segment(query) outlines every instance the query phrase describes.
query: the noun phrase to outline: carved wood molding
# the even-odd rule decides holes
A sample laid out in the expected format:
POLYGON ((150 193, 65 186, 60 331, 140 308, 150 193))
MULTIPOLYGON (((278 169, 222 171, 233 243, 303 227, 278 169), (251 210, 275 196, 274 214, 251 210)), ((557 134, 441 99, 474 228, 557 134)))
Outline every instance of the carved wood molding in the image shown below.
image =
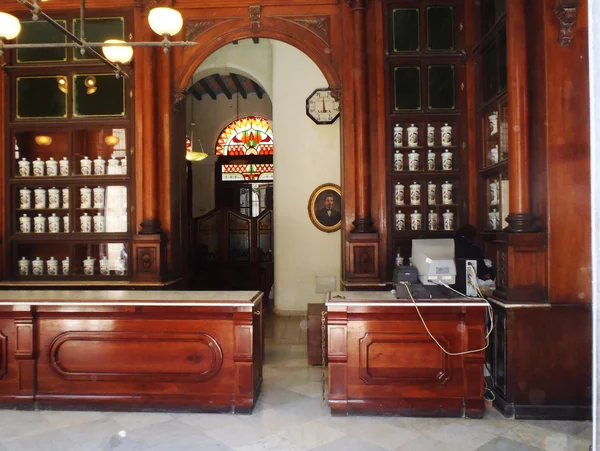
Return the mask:
POLYGON ((172 96, 172 104, 171 111, 172 109, 172 114, 177 114, 181 108, 185 106, 186 91, 184 90, 174 90, 172 96))
POLYGON ((171 7, 173 4, 173 0, 135 0, 134 7, 141 9, 143 14, 146 15, 152 9, 156 7, 171 7))
POLYGON ((365 10, 368 6, 369 0, 346 0, 346 2, 347 6, 351 8, 353 10, 365 10))
POLYGON ((8 343, 7 336, 6 336, 0 332, 0 381, 7 373, 7 363, 8 359, 7 357, 8 351, 7 341, 8 343))
POLYGON ((284 17, 283 19, 290 21, 299 25, 316 35, 318 37, 329 46, 330 44, 330 16, 316 16, 314 17, 284 17))
POLYGON ((252 33, 259 33, 261 26, 261 5, 249 5, 250 23, 250 29, 252 33))
POLYGON ((187 41, 194 41, 197 37, 205 32, 209 29, 216 25, 220 21, 212 20, 199 20, 197 21, 193 20, 189 20, 184 22, 184 39, 187 41))
POLYGON ((338 87, 334 87, 330 88, 333 99, 337 101, 340 105, 341 108, 342 104, 342 87, 340 86, 336 86, 338 87))
POLYGON ((554 11, 559 21, 559 35, 558 40, 561 46, 570 46, 571 42, 573 38, 572 33, 572 29, 575 25, 577 20, 577 8, 580 4, 580 0, 557 0, 556 6, 554 11))

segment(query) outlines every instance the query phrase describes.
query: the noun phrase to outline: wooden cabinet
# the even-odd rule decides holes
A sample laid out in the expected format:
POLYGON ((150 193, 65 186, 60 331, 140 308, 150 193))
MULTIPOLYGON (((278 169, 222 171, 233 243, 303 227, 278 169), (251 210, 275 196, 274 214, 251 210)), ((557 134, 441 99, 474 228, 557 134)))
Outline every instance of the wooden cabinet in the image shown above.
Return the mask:
MULTIPOLYGON (((133 221, 135 160, 133 151, 132 126, 131 79, 118 78, 93 56, 69 49, 55 49, 47 54, 36 50, 22 49, 17 52, 7 52, 10 69, 5 79, 5 87, 8 101, 3 180, 6 196, 3 208, 5 252, 1 279, 13 282, 85 282, 101 280, 107 283, 130 280, 132 273, 132 239, 135 228, 133 221)), ((88 38, 123 38, 128 27, 125 17, 90 18, 88 38)), ((52 42, 65 38, 48 30, 46 22, 27 22, 20 40, 37 42, 44 33, 52 42)), ((59 18, 68 29, 76 30, 79 26, 79 18, 66 16, 59 18)))

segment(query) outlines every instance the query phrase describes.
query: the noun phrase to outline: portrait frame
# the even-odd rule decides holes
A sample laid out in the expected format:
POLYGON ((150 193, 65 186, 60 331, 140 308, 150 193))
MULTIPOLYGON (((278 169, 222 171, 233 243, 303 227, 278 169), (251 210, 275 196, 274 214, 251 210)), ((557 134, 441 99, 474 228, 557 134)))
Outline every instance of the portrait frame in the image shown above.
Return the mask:
POLYGON ((341 229, 342 221, 342 199, 340 186, 332 183, 326 183, 317 187, 310 196, 307 209, 309 217, 314 226, 321 231, 329 233, 337 231, 341 229), (333 207, 332 212, 336 218, 339 212, 339 220, 334 224, 327 224, 327 218, 323 216, 323 211, 325 207, 325 198, 333 195, 333 207))

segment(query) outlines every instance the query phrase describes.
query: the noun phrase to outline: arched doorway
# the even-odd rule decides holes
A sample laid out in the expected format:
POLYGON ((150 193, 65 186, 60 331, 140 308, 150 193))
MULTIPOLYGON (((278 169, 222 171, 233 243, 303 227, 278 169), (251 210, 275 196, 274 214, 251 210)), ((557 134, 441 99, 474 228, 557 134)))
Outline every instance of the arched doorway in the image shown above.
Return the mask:
MULTIPOLYGON (((296 48, 281 41, 272 41, 261 38, 259 42, 268 41, 272 43, 272 65, 267 72, 272 73, 272 80, 262 80, 260 84, 271 88, 266 90, 273 103, 273 127, 276 145, 274 155, 274 206, 275 278, 275 312, 283 314, 305 312, 308 303, 321 301, 322 295, 315 292, 315 282, 317 276, 334 276, 340 281, 342 253, 340 232, 326 233, 320 231, 313 226, 307 213, 307 204, 313 189, 327 182, 341 184, 340 121, 329 125, 316 125, 306 114, 306 99, 315 89, 328 87, 329 83, 323 72, 307 55, 296 48)), ((205 61, 222 63, 222 61, 208 54, 205 61)), ((244 41, 221 48, 218 52, 232 49, 244 41)), ((232 65, 244 65, 239 62, 228 62, 232 65)), ((244 68, 246 73, 252 72, 252 68, 244 68)), ((191 250, 192 258, 196 251, 191 250)))

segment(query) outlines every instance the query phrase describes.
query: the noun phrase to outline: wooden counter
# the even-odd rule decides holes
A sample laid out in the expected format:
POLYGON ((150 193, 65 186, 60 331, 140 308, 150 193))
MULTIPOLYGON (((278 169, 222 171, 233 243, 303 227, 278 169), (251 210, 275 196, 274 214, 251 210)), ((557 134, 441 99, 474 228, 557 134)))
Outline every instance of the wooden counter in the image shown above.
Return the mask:
POLYGON ((118 291, 19 291, 0 291, 0 407, 21 407, 94 408, 116 410, 151 410, 155 409, 250 412, 257 400, 262 380, 263 341, 262 322, 262 292, 118 291))
MULTIPOLYGON (((451 356, 444 354, 427 333, 410 299, 398 299, 390 292, 345 292, 330 293, 326 299, 328 330, 329 389, 329 405, 332 412, 341 414, 356 413, 467 417, 482 418, 484 411, 484 351, 458 356, 451 356)), ((450 353, 485 347, 485 323, 487 303, 460 298, 434 299, 416 299, 417 304, 432 334, 450 353)))

